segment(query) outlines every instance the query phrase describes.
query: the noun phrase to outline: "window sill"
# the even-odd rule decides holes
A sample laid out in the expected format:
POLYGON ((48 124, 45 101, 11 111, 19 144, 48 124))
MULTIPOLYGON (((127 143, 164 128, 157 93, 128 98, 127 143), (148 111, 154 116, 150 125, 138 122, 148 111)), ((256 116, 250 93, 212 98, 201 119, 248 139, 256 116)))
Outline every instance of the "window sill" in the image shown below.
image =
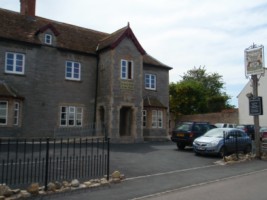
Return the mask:
POLYGON ((69 82, 73 82, 82 83, 84 81, 80 80, 70 79, 65 79, 65 81, 69 82))
POLYGON ((22 74, 18 73, 4 72, 5 75, 18 76, 22 77, 26 77, 25 73, 22 74))

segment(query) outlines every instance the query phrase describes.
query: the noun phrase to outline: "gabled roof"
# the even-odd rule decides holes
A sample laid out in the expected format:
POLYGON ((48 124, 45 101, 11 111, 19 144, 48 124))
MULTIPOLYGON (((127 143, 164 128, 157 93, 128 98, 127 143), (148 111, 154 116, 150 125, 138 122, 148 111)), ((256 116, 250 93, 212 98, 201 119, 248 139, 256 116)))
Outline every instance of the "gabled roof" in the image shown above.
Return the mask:
POLYGON ((37 16, 33 17, 20 14, 20 13, 0 8, 0 38, 4 39, 17 41, 29 43, 37 45, 42 45, 42 44, 37 35, 44 32, 49 29, 53 31, 53 32, 57 38, 56 47, 58 48, 76 51, 84 53, 94 54, 98 54, 98 50, 99 51, 106 49, 113 49, 126 37, 131 39, 141 54, 143 55, 144 63, 150 65, 162 67, 166 67, 168 69, 172 69, 165 65, 148 55, 139 43, 129 25, 110 34, 64 23, 43 18, 37 16))
POLYGON ((107 48, 114 49, 123 39, 127 37, 128 38, 132 40, 136 47, 143 56, 146 52, 145 51, 140 44, 134 34, 129 25, 113 33, 105 38, 99 42, 98 49, 100 51, 107 48))
POLYGON ((6 83, 4 81, 0 81, 0 97, 8 98, 23 99, 25 98, 23 97, 21 97, 21 96, 17 94, 17 92, 13 89, 6 83))
POLYGON ((53 25, 49 23, 49 24, 46 25, 42 27, 38 30, 37 31, 35 34, 36 35, 40 34, 38 33, 43 33, 47 30, 49 29, 53 32, 55 36, 58 36, 60 34, 57 30, 53 25))

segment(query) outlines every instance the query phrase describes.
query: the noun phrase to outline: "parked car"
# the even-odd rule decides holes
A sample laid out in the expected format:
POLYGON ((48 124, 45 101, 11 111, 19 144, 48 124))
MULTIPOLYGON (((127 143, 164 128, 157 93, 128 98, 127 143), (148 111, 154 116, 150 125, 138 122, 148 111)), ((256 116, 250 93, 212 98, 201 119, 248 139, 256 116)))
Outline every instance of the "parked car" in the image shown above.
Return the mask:
POLYGON ((262 139, 263 138, 267 138, 267 127, 261 127, 259 131, 260 137, 261 141, 262 139))
POLYGON ((172 132, 171 140, 176 143, 178 149, 182 150, 187 146, 192 146, 194 139, 200 136, 201 136, 209 130, 213 128, 215 128, 215 126, 210 124, 207 122, 183 122, 178 124, 177 124, 173 131, 172 132))
POLYGON ((226 123, 217 123, 214 125, 218 128, 235 128, 236 126, 236 124, 226 123))
POLYGON ((216 128, 211 130, 210 130, 202 136, 194 140, 193 145, 194 152, 197 154, 210 154, 223 156, 226 155, 233 153, 236 151, 236 145, 237 143, 238 151, 243 151, 241 152, 247 153, 251 152, 252 146, 252 142, 250 138, 243 130, 235 128, 216 128))
POLYGON ((255 132, 254 125, 250 124, 240 124, 242 125, 237 125, 236 128, 241 129, 249 135, 252 140, 256 139, 255 138, 255 132))

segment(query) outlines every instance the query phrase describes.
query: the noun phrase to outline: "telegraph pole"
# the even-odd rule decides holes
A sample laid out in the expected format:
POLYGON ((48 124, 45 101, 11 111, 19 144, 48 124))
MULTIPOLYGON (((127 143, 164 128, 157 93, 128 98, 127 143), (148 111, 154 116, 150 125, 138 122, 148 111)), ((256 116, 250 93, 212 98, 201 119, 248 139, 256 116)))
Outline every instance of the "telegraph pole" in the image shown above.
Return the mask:
MULTIPOLYGON (((256 158, 262 159, 261 158, 261 146, 260 142, 259 127, 260 127, 259 124, 259 115, 257 114, 258 115, 254 115, 254 127, 255 131, 254 136, 255 136, 254 138, 255 142, 256 158)), ((258 96, 258 79, 257 75, 252 75, 253 87, 253 98, 257 98, 258 96)))

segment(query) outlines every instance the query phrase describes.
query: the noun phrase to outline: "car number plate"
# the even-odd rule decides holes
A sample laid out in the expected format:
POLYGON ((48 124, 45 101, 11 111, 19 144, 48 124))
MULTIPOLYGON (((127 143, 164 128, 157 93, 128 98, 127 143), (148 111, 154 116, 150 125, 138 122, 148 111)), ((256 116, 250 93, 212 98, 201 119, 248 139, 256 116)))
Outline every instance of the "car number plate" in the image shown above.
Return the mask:
POLYGON ((199 150, 205 150, 205 147, 199 146, 195 147, 199 150))
POLYGON ((182 133, 178 133, 177 136, 180 137, 184 137, 184 134, 182 133))

